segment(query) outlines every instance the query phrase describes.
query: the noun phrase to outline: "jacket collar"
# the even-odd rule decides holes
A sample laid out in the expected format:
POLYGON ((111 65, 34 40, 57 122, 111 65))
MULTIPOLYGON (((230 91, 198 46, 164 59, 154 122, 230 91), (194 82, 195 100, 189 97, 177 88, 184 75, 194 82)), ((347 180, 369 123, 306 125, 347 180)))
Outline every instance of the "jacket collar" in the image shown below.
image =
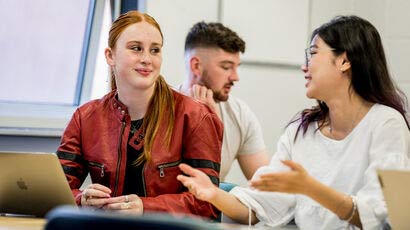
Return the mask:
POLYGON ((126 118, 129 118, 128 108, 120 101, 118 99, 118 93, 117 91, 113 91, 107 95, 108 97, 108 103, 111 110, 115 113, 116 117, 117 117, 122 121, 126 120, 126 118))

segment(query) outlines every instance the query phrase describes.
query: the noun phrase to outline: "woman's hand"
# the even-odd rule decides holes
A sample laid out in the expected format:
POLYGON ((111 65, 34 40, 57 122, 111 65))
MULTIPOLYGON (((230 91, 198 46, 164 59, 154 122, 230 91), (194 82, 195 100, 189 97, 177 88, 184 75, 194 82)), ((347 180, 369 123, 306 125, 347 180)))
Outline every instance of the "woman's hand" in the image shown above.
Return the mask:
POLYGON ((179 167, 187 176, 182 175, 178 175, 177 178, 197 199, 210 202, 215 196, 217 192, 218 188, 214 185, 206 174, 199 170, 195 169, 190 166, 186 164, 180 164, 179 167))
POLYGON ((138 195, 132 194, 129 195, 125 195, 111 198, 106 202, 108 203, 103 206, 104 211, 105 210, 118 211, 118 212, 137 215, 142 215, 143 213, 143 203, 141 199, 138 195))
POLYGON ((291 171, 275 173, 271 173, 260 175, 260 179, 254 179, 249 182, 252 187, 262 191, 271 191, 288 193, 299 194, 306 194, 309 187, 308 185, 312 179, 303 167, 297 163, 289 160, 283 160, 282 163, 288 166, 291 170, 291 171))
POLYGON ((91 184, 85 188, 82 192, 81 201, 81 205, 84 206, 90 206, 95 208, 98 209, 105 205, 109 198, 110 198, 111 190, 107 187, 104 186, 100 184, 91 184))

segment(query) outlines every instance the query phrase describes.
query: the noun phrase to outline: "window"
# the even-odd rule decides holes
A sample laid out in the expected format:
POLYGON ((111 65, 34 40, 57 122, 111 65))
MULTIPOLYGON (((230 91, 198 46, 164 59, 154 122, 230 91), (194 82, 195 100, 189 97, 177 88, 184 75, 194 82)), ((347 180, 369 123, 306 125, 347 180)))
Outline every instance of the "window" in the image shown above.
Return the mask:
POLYGON ((0 30, 0 52, 2 56, 0 64, 1 73, 0 78, 0 134, 56 136, 61 134, 72 114, 77 107, 91 98, 92 87, 99 46, 101 28, 103 17, 105 1, 86 0, 72 0, 68 1, 60 0, 26 0, 16 1, 0 0, 0 19, 2 23, 0 30))

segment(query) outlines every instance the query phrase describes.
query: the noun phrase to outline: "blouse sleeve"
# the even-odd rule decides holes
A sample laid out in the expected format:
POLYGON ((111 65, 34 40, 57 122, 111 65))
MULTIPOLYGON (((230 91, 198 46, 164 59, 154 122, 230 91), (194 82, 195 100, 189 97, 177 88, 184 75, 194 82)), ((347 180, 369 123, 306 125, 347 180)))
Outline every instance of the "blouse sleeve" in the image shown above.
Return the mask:
MULTIPOLYGON (((258 225, 263 225, 273 227, 285 225, 293 219, 294 215, 296 202, 295 195, 275 192, 263 192, 248 188, 235 187, 230 193, 237 197, 240 201, 254 211, 259 221, 258 225)), ((273 156, 269 165, 259 168, 254 174, 253 178, 256 178, 263 174, 289 170, 289 168, 282 164, 281 160, 290 160, 291 158, 290 152, 291 148, 291 144, 293 141, 290 129, 289 127, 281 137, 277 145, 277 151, 273 156)))
POLYGON ((364 174, 364 183, 362 187, 356 195, 359 214, 363 229, 381 229, 384 222, 387 216, 387 210, 386 206, 376 172, 377 169, 409 169, 409 144, 410 136, 409 131, 405 123, 403 118, 399 115, 390 118, 384 121, 379 123, 373 131, 372 140, 369 149, 369 165, 364 174))

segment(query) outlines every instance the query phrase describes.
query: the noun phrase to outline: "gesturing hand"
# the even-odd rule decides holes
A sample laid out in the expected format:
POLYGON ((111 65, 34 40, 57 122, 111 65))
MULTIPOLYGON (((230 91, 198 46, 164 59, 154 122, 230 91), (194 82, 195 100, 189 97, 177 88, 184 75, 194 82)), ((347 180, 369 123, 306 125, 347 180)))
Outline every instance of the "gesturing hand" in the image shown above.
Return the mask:
POLYGON ((213 184, 208 176, 203 172, 199 170, 195 169, 190 166, 186 164, 179 164, 179 168, 186 174, 190 176, 178 175, 177 178, 197 199, 205 201, 210 201, 214 197, 216 193, 218 188, 213 184))
POLYGON ((309 189, 308 182, 312 179, 303 167, 299 164, 295 162, 288 160, 283 160, 282 163, 288 166, 291 170, 291 171, 275 173, 271 173, 260 175, 260 179, 255 179, 250 181, 250 185, 255 188, 262 191, 271 191, 289 193, 305 194, 308 187, 309 189))

